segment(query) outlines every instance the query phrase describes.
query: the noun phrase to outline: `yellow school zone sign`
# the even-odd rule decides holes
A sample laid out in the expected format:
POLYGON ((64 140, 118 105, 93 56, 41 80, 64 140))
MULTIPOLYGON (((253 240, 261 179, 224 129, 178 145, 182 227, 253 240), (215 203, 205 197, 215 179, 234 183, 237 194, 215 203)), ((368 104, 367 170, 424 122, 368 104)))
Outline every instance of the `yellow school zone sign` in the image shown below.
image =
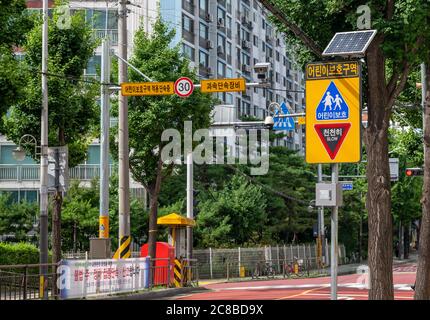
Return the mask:
POLYGON ((311 163, 355 163, 361 161, 361 72, 359 63, 355 61, 343 61, 341 62, 321 62, 311 63, 306 66, 306 162, 311 163))

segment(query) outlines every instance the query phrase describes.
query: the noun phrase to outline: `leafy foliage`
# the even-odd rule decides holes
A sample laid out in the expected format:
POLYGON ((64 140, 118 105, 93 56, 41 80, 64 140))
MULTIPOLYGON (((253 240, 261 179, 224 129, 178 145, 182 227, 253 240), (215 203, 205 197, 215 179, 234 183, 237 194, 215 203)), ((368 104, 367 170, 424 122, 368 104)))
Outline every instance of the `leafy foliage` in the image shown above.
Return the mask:
MULTIPOLYGON (((84 21, 83 14, 74 14, 71 19, 71 27, 67 29, 59 29, 56 22, 60 18, 55 14, 49 21, 49 44, 48 77, 49 99, 48 103, 49 113, 49 141, 52 146, 69 145, 69 165, 73 167, 84 160, 89 141, 88 139, 98 121, 98 115, 96 102, 97 88, 77 80, 83 75, 83 71, 97 44, 94 39, 91 31, 84 21)), ((42 20, 35 18, 35 24, 33 28, 26 36, 24 46, 25 58, 20 67, 24 72, 22 81, 26 83, 21 99, 17 100, 15 104, 10 105, 10 115, 4 119, 4 128, 9 139, 17 143, 22 135, 30 134, 40 140, 40 119, 42 103, 41 82, 41 77, 40 73, 42 60, 41 54, 42 40, 42 20)), ((28 148, 28 153, 34 153, 34 148, 28 148)))
POLYGON ((16 242, 29 240, 27 233, 33 230, 33 225, 36 221, 38 210, 38 204, 25 202, 15 203, 12 202, 10 197, 7 193, 0 196, 0 234, 14 234, 13 241, 16 242))
POLYGON ((196 229, 195 234, 201 246, 233 246, 249 243, 256 243, 261 237, 263 229, 267 216, 265 209, 266 205, 266 200, 261 187, 250 184, 243 176, 235 175, 230 181, 226 182, 222 190, 218 191, 213 189, 208 191, 212 199, 208 198, 200 203, 196 229))
MULTIPOLYGON (((0 242, 0 265, 25 264, 39 264, 39 252, 38 248, 34 245, 27 243, 17 243, 13 244, 5 243, 0 242)), ((19 271, 22 272, 22 270, 19 271)))
MULTIPOLYGON (((147 186, 153 184, 157 175, 157 166, 160 155, 160 151, 168 143, 161 141, 162 131, 171 128, 177 129, 183 137, 184 127, 184 121, 191 120, 193 124, 193 130, 209 126, 210 122, 209 116, 214 100, 208 95, 195 91, 190 97, 183 99, 176 96, 134 97, 129 98, 129 142, 132 152, 130 156, 130 168, 135 180, 140 182, 147 186)), ((147 35, 142 27, 136 33, 134 39, 134 50, 130 62, 141 71, 152 79, 159 81, 175 81, 182 76, 186 76, 197 82, 196 72, 189 67, 189 60, 182 57, 178 46, 172 48, 170 45, 176 31, 170 29, 160 20, 156 20, 153 29, 153 34, 147 35)), ((134 71, 130 70, 129 81, 142 81, 142 77, 134 71)), ((112 143, 113 150, 117 150, 117 145, 112 143)), ((113 129, 113 136, 118 132, 113 129)), ((117 151, 113 155, 117 158, 117 151)), ((116 115, 116 109, 112 112, 116 115)))

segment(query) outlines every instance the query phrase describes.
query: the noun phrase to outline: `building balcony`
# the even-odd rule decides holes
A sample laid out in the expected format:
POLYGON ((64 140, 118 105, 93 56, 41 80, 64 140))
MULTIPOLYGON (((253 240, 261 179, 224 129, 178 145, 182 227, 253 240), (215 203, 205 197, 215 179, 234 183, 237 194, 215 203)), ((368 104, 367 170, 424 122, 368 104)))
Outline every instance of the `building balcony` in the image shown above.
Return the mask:
MULTIPOLYGON (((40 166, 36 164, 28 165, 18 165, 10 164, 12 165, 0 164, 0 182, 5 181, 15 181, 19 182, 24 181, 38 181, 40 178, 40 166)), ((84 181, 89 181, 100 176, 100 165, 87 165, 83 164, 69 169, 69 178, 84 181)), ((117 170, 116 166, 111 164, 109 170, 110 175, 117 170)))
POLYGON ((102 39, 107 35, 109 38, 111 42, 111 44, 115 46, 118 45, 118 30, 116 29, 94 29, 94 36, 98 39, 102 39))

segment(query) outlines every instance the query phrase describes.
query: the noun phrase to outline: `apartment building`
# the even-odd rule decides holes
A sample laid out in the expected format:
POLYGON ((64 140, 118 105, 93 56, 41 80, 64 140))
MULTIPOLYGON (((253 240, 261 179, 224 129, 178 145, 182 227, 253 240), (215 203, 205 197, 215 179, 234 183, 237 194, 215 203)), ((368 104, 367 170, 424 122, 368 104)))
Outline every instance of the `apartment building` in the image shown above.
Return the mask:
MULTIPOLYGON (((255 82, 253 67, 257 62, 271 62, 270 88, 252 88, 243 93, 221 93, 217 95, 222 104, 215 107, 214 116, 218 121, 237 121, 246 115, 262 119, 268 114, 267 108, 271 102, 288 102, 294 112, 303 112, 304 100, 304 75, 295 65, 294 57, 290 54, 281 34, 277 34, 268 19, 268 13, 258 1, 254 0, 132 0, 128 7, 128 51, 130 56, 133 49, 133 34, 142 25, 147 32, 151 32, 153 23, 158 15, 173 28, 177 30, 173 45, 181 44, 184 55, 189 58, 193 66, 197 68, 201 79, 243 77, 249 82, 255 82)), ((12 158, 12 150, 17 146, 0 136, 0 191, 10 191, 16 199, 38 200, 39 168, 32 158, 27 158, 22 162, 18 162, 12 158)), ((95 0, 73 0, 68 3, 71 10, 85 10, 87 22, 91 22, 95 36, 101 38, 108 34, 115 52, 118 45, 117 1, 95 0)), ((99 174, 100 145, 96 139, 89 148, 86 162, 71 170, 69 177, 81 180, 84 185, 99 174)), ((304 152, 304 129, 300 127, 292 132, 288 132, 286 137, 275 141, 275 145, 281 145, 304 152)), ((101 48, 97 48, 85 71, 86 76, 96 76, 101 58, 101 48)), ((41 10, 42 0, 27 0, 28 10, 41 10)), ((132 181, 132 191, 146 199, 146 194, 141 186, 132 181)))

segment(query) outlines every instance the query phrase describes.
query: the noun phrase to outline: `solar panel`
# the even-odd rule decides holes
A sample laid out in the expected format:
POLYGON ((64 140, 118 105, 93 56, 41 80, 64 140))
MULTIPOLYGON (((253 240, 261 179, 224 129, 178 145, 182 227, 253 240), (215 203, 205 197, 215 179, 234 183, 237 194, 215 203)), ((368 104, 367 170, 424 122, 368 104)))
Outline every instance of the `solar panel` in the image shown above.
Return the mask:
POLYGON ((336 33, 322 54, 324 56, 364 56, 366 50, 376 34, 376 30, 365 30, 361 31, 344 32, 336 33))

